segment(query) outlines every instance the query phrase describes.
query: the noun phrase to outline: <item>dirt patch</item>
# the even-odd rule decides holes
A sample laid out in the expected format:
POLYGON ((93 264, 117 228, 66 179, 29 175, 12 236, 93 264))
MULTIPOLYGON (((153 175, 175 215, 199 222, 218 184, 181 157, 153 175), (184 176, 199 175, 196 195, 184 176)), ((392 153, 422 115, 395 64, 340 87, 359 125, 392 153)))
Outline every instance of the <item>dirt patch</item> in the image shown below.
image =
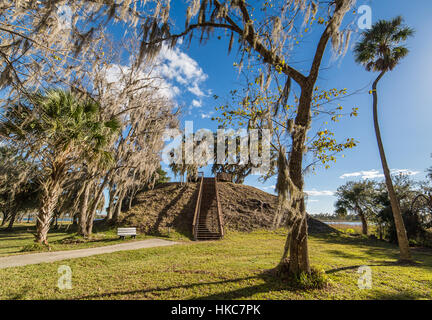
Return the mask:
MULTIPOLYGON (((152 190, 138 194, 132 209, 122 214, 120 224, 126 226, 136 226, 141 232, 150 233, 159 233, 163 230, 171 228, 187 236, 191 235, 192 224, 198 191, 199 183, 190 183, 183 185, 176 183, 166 183, 152 190)), ((226 182, 219 182, 218 187, 225 228, 232 230, 249 232, 258 229, 270 229, 277 209, 277 197, 254 187, 226 182)), ((308 217, 309 234, 338 232, 334 228, 311 217, 308 217)))

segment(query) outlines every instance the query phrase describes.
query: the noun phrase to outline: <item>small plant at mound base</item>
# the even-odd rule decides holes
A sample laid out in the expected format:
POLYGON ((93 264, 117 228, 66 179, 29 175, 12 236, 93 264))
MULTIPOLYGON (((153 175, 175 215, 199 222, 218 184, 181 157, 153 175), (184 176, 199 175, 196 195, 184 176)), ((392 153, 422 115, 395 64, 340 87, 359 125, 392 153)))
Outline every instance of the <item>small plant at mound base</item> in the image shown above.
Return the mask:
POLYGON ((330 285, 330 280, 327 276, 323 270, 318 269, 314 267, 311 267, 311 273, 309 274, 302 272, 294 275, 289 272, 289 261, 285 261, 287 262, 282 263, 276 268, 276 272, 279 277, 283 280, 287 281, 291 287, 300 289, 304 290, 313 289, 324 289, 330 285))
POLYGON ((35 243, 24 246, 20 251, 21 252, 36 252, 47 251, 51 251, 51 246, 38 243, 35 243))
POLYGON ((60 243, 63 244, 78 244, 88 242, 83 237, 79 236, 72 236, 61 240, 60 243))
POLYGON ((62 244, 76 244, 92 242, 103 240, 106 238, 104 234, 98 233, 96 234, 92 234, 91 236, 83 237, 85 236, 75 235, 71 236, 67 238, 63 239, 59 241, 62 244))

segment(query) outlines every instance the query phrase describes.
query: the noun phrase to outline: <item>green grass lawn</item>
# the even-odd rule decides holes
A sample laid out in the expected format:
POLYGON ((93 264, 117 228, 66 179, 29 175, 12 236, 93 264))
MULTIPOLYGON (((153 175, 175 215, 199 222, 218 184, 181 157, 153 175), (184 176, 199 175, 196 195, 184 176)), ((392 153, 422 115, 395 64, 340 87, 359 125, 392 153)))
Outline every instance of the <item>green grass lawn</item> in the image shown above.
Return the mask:
POLYGON ((119 252, 52 263, 5 269, 0 269, 0 298, 5 299, 432 299, 432 252, 416 252, 414 256, 418 264, 414 266, 404 266, 395 264, 398 254, 397 247, 386 243, 346 235, 332 236, 310 236, 310 254, 312 265, 326 271, 331 283, 328 288, 320 290, 300 290, 289 287, 286 283, 269 276, 266 271, 274 267, 280 259, 286 232, 280 231, 258 231, 251 233, 229 232, 222 241, 196 243, 190 241, 174 246, 119 252), (57 288, 59 265, 69 265, 73 272, 72 280, 73 290, 61 290, 57 288), (373 289, 359 289, 357 285, 359 276, 357 272, 360 265, 369 265, 372 269, 373 289))
MULTIPOLYGON (((109 245, 120 243, 124 243, 126 241, 135 241, 128 237, 124 240, 120 240, 116 233, 116 228, 99 230, 95 227, 95 232, 90 240, 86 240, 81 237, 77 236, 76 232, 70 231, 66 231, 64 227, 62 227, 58 230, 51 230, 49 233, 48 239, 51 251, 70 250, 109 245)), ((33 253, 36 251, 22 251, 34 244, 34 238, 35 228, 34 224, 23 223, 15 225, 12 232, 8 232, 3 229, 0 230, 0 257, 12 255, 33 253)), ((140 234, 136 237, 136 240, 142 240, 150 237, 148 236, 140 234)))

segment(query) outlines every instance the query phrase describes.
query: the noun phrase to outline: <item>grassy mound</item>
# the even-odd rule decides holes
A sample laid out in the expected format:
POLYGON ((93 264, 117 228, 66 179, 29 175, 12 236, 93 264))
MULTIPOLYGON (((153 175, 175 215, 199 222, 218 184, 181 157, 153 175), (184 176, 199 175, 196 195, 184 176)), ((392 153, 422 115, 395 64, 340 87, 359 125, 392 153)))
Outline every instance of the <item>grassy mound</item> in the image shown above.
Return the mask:
MULTIPOLYGON (((122 214, 120 218, 120 226, 136 226, 142 233, 165 234, 168 229, 178 232, 186 236, 190 236, 196 201, 198 195, 199 183, 190 183, 183 185, 176 183, 166 183, 154 189, 138 194, 132 209, 122 214)), ((261 229, 270 229, 277 209, 277 197, 254 187, 226 182, 222 182, 218 184, 225 229, 246 232, 261 229)), ((309 216, 308 220, 309 234, 338 232, 335 229, 309 216)))

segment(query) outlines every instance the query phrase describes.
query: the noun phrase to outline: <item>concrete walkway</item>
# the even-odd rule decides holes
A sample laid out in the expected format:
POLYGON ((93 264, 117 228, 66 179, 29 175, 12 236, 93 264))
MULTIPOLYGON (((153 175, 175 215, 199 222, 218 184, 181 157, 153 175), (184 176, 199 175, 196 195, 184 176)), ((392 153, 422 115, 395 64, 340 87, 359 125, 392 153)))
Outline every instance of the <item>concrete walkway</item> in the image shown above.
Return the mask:
POLYGON ((162 239, 147 239, 149 240, 136 241, 108 246, 104 246, 93 248, 81 249, 65 251, 49 252, 29 254, 17 255, 0 258, 0 269, 12 267, 24 266, 26 265, 44 263, 70 259, 79 258, 127 250, 135 250, 139 249, 174 245, 179 243, 177 242, 164 240, 162 239))

